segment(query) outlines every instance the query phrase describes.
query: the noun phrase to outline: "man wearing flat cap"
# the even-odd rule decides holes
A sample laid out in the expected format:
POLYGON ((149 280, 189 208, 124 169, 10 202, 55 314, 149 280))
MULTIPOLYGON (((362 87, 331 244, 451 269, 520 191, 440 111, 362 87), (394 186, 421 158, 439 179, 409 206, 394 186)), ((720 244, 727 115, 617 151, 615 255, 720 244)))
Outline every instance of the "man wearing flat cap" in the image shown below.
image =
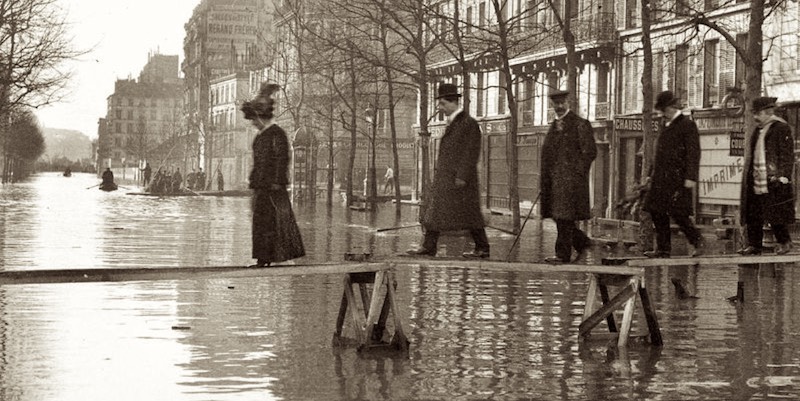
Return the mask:
POLYGON ((485 223, 481 212, 477 165, 481 148, 481 132, 477 122, 460 108, 460 96, 456 86, 451 84, 441 84, 438 89, 437 108, 447 116, 447 124, 444 135, 440 139, 437 163, 431 188, 425 199, 428 203, 422 222, 425 231, 423 243, 419 248, 407 251, 410 255, 436 256, 438 237, 442 231, 469 230, 475 245, 474 251, 463 253, 464 258, 489 258, 490 249, 485 230, 485 223))
POLYGON ((578 228, 576 221, 590 219, 589 173, 591 165, 596 156, 596 146, 590 121, 580 117, 568 108, 567 98, 570 92, 562 91, 551 91, 549 96, 555 112, 556 116, 545 138, 542 148, 540 203, 542 218, 553 218, 557 227, 557 237, 555 247, 556 255, 544 259, 550 263, 568 263, 572 261, 572 249, 577 251, 576 261, 583 257, 591 244, 591 240, 578 228))
POLYGON ((699 256, 705 248, 705 243, 701 234, 689 217, 693 212, 693 190, 697 185, 699 172, 700 150, 699 134, 696 123, 682 113, 680 99, 675 97, 671 91, 665 91, 658 94, 654 108, 662 112, 666 121, 658 137, 655 147, 654 159, 647 178, 650 188, 645 198, 644 209, 651 214, 656 233, 656 250, 643 252, 645 256, 655 258, 669 258, 671 253, 670 217, 674 220, 694 248, 691 256, 699 256))
POLYGON ((763 227, 765 222, 770 223, 778 246, 774 249, 777 254, 785 254, 791 250, 792 244, 787 225, 794 222, 795 213, 793 196, 794 192, 791 180, 794 163, 794 140, 788 123, 774 114, 777 98, 771 97, 760 97, 753 100, 752 109, 757 126, 748 139, 745 157, 745 165, 741 189, 741 205, 740 210, 742 223, 746 225, 747 239, 747 246, 738 252, 744 255, 756 255, 762 253, 763 227))

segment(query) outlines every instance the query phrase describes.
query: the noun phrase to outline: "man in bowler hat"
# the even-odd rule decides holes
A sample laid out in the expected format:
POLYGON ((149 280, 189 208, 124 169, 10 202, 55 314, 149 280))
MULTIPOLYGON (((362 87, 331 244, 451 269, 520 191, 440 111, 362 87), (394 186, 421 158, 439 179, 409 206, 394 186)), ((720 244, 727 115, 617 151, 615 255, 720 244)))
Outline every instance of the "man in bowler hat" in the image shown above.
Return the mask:
POLYGON ((694 248, 692 256, 699 256, 703 251, 705 244, 702 236, 689 218, 693 211, 693 189, 697 184, 699 172, 700 151, 699 132, 694 121, 682 114, 680 100, 670 91, 665 91, 658 94, 654 108, 662 112, 666 121, 656 142, 654 157, 647 179, 650 187, 644 201, 644 209, 651 214, 656 233, 656 250, 643 252, 645 256, 653 258, 668 258, 671 254, 670 216, 675 221, 694 248))
POLYGON ((748 139, 745 157, 745 165, 741 190, 741 221, 746 225, 747 237, 747 246, 738 252, 744 255, 756 255, 762 253, 763 227, 765 222, 770 223, 776 240, 778 244, 775 250, 776 254, 786 254, 792 249, 792 243, 787 225, 793 223, 795 219, 794 201, 793 196, 794 192, 791 180, 794 163, 794 140, 788 123, 774 114, 777 98, 771 97, 760 97, 753 100, 752 109, 757 126, 748 139))
POLYGON ((485 223, 481 212, 477 165, 481 148, 481 132, 477 122, 460 107, 460 95, 455 85, 443 83, 438 87, 437 108, 447 116, 447 124, 444 135, 440 138, 437 165, 430 190, 425 200, 429 204, 421 221, 425 230, 423 243, 420 247, 406 252, 411 255, 435 256, 437 251, 437 242, 441 231, 469 230, 475 245, 474 251, 462 253, 465 258, 489 258, 490 248, 485 230, 485 223))
POLYGON ((569 109, 567 99, 570 92, 562 91, 551 91, 549 96, 555 112, 556 116, 545 138, 542 148, 541 181, 541 210, 542 218, 553 218, 557 227, 557 237, 555 247, 556 255, 544 259, 550 263, 568 263, 572 261, 572 249, 577 250, 576 260, 582 258, 592 242, 577 226, 576 221, 590 219, 589 174, 591 165, 596 156, 596 146, 590 121, 579 116, 569 109))

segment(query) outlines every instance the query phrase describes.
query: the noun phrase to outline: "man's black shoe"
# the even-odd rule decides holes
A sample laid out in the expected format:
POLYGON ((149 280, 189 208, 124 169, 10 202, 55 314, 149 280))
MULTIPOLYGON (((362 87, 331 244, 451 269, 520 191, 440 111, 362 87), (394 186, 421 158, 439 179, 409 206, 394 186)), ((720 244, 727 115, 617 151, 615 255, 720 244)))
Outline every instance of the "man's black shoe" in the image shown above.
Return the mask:
POLYGON ((740 255, 747 256, 760 255, 762 252, 761 248, 759 248, 752 246, 748 246, 744 248, 737 251, 737 253, 742 254, 740 255))
POLYGON ((436 251, 426 249, 426 248, 421 247, 414 249, 410 249, 406 251, 406 254, 412 256, 424 256, 435 257, 436 253, 436 251))
POLYGON ((490 252, 487 250, 474 250, 470 252, 466 252, 462 253, 462 256, 466 258, 471 258, 488 259, 490 256, 490 252))
POLYGON ((566 263, 560 257, 556 256, 549 256, 544 259, 545 262, 552 264, 559 264, 566 263))
POLYGON ((578 250, 575 258, 572 262, 577 262, 585 260, 588 254, 588 250, 592 247, 590 245, 586 245, 578 250))
POLYGON ((655 251, 649 251, 643 252, 643 255, 649 258, 670 258, 670 252, 662 251, 657 251, 653 250, 655 251))

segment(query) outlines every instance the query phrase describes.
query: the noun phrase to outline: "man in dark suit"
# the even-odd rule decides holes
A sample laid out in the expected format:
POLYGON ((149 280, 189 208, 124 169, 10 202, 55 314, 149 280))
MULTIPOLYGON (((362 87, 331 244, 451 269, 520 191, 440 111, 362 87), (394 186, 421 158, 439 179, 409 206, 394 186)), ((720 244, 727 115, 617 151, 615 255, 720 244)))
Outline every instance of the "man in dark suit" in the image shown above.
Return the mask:
POLYGON ((786 254, 792 249, 792 243, 787 225, 793 223, 795 219, 794 201, 793 196, 794 192, 791 180, 794 163, 794 141, 791 130, 786 121, 774 115, 777 98, 771 97, 760 97, 753 100, 752 107, 754 118, 758 125, 749 138, 741 191, 741 205, 740 210, 742 223, 746 225, 748 244, 738 252, 745 255, 756 255, 762 253, 763 227, 765 222, 770 223, 778 244, 775 250, 777 254, 786 254))
POLYGON ((572 261, 572 253, 573 247, 577 252, 576 260, 582 258, 591 244, 591 240, 577 227, 576 221, 590 219, 589 174, 591 165, 596 156, 596 146, 590 121, 580 117, 569 109, 567 99, 569 92, 563 91, 551 91, 549 96, 555 112, 556 116, 545 138, 542 148, 541 183, 541 218, 551 218, 556 221, 557 235, 555 247, 556 255, 544 259, 550 263, 568 263, 572 261))
POLYGON ((643 252, 645 256, 655 258, 669 258, 671 253, 670 216, 675 221, 694 248, 693 257, 702 254, 705 243, 702 236, 689 218, 693 211, 693 189, 697 184, 699 172, 700 151, 699 134, 696 124, 681 112, 680 100, 670 91, 664 91, 658 95, 654 108, 662 112, 666 121, 657 140, 653 163, 650 169, 648 180, 650 187, 644 202, 644 209, 651 214, 656 233, 656 250, 643 252))
POLYGON ((477 122, 464 111, 459 104, 461 95, 457 91, 457 86, 450 84, 441 84, 438 89, 437 108, 447 116, 447 127, 440 141, 437 163, 432 185, 425 199, 428 204, 422 222, 425 232, 422 247, 407 251, 412 255, 436 256, 438 238, 441 231, 469 230, 475 244, 474 250, 463 254, 466 258, 489 258, 490 248, 485 230, 485 223, 481 212, 477 165, 481 148, 481 132, 477 122))

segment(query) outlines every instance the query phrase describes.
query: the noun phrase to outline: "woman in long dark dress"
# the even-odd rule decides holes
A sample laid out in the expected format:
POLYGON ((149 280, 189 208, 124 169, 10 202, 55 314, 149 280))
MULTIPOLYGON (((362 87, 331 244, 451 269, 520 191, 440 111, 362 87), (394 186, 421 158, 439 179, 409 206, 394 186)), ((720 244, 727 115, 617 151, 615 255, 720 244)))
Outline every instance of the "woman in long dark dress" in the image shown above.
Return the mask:
POLYGON ((253 142, 253 151, 254 163, 249 186, 253 189, 252 208, 253 212, 252 235, 252 257, 257 260, 256 267, 266 267, 275 262, 280 262, 304 256, 305 254, 300 232, 293 213, 287 188, 290 154, 289 143, 285 131, 273 122, 273 100, 270 96, 278 89, 278 85, 262 85, 259 95, 251 101, 243 103, 242 110, 245 116, 259 131, 253 142))

